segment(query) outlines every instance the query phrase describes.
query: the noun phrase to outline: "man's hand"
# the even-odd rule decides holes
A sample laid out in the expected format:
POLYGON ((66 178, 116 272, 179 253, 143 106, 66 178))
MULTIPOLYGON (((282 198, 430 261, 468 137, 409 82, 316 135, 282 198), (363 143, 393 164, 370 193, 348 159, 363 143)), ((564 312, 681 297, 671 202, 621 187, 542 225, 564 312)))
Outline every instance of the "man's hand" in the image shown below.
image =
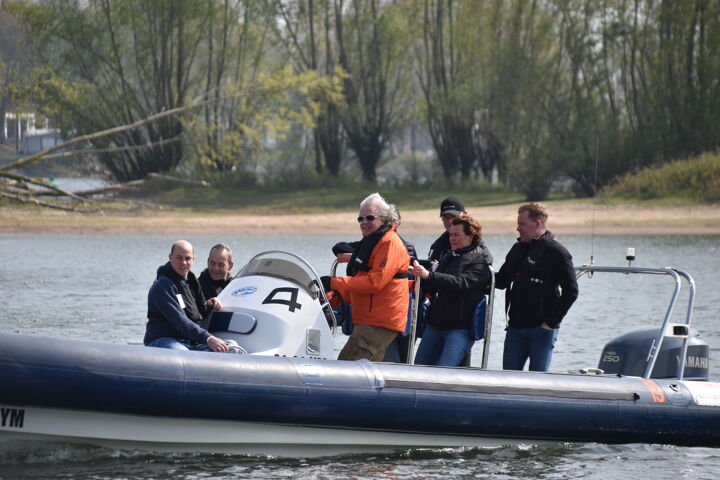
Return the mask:
POLYGON ((206 301, 207 307, 214 311, 216 311, 222 309, 222 305, 218 298, 217 297, 212 297, 206 301))
POLYGON ((349 253, 340 253, 336 255, 338 263, 345 263, 349 262, 353 254, 349 253))
POLYGON ((429 276, 429 271, 424 267, 416 260, 413 264, 413 274, 415 278, 427 279, 429 276))
POLYGON ((207 339, 207 345, 212 351, 220 353, 224 353, 228 352, 228 347, 226 343, 222 340, 217 337, 210 335, 207 339))

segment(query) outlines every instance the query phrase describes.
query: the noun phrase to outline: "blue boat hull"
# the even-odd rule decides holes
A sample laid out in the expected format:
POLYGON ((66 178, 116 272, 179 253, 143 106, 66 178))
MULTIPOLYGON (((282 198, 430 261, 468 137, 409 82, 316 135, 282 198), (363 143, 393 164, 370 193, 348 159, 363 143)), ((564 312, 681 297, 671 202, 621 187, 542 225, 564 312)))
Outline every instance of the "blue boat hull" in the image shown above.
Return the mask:
MULTIPOLYGON (((556 441, 617 443, 658 443, 688 446, 720 446, 720 408, 718 400, 720 385, 707 383, 701 387, 677 380, 645 380, 635 377, 597 376, 430 367, 312 359, 190 352, 12 334, 0 334, 0 405, 2 416, 0 439, 60 436, 64 439, 101 444, 114 440, 142 441, 143 432, 114 435, 112 425, 104 425, 105 433, 92 436, 73 433, 44 432, 37 424, 28 432, 35 411, 72 412, 141 418, 167 423, 194 420, 210 425, 252 424, 285 429, 311 429, 328 432, 364 432, 369 439, 391 434, 396 448, 464 444, 469 439, 492 439, 497 443, 556 441), (709 393, 698 403, 699 393, 709 393)), ((342 438, 328 434, 328 442, 346 442, 342 438)))

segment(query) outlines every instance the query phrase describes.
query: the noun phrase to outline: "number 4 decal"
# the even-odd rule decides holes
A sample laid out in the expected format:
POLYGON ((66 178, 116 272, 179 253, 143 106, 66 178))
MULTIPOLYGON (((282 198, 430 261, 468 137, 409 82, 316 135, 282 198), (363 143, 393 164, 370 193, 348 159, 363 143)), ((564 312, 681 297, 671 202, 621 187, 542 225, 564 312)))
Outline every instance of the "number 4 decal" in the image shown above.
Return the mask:
POLYGON ((262 304, 280 304, 289 306, 289 311, 293 313, 296 309, 300 310, 302 306, 297 300, 299 289, 292 287, 283 287, 274 289, 263 301, 262 304), (282 299, 276 299, 275 296, 281 293, 290 293, 290 300, 282 299))

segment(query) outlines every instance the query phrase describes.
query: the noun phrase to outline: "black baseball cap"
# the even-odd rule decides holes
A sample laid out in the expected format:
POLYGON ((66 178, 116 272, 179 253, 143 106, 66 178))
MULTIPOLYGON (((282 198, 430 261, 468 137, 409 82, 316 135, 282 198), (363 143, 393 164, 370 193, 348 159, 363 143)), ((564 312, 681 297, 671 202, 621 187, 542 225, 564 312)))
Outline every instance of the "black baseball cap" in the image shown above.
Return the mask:
POLYGON ((456 216, 460 215, 464 213, 465 209, 464 205, 461 200, 456 197, 452 196, 442 201, 440 209, 440 216, 448 213, 456 216))

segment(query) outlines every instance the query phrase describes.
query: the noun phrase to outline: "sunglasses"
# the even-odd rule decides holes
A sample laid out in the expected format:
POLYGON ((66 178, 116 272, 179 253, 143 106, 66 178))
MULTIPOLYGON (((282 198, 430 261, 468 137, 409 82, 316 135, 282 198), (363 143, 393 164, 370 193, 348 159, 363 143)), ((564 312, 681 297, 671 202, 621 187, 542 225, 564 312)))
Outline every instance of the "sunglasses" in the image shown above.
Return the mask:
POLYGON ((358 224, 359 223, 363 223, 361 222, 366 221, 370 222, 374 221, 377 217, 373 215, 368 215, 364 217, 362 216, 357 217, 358 224))

